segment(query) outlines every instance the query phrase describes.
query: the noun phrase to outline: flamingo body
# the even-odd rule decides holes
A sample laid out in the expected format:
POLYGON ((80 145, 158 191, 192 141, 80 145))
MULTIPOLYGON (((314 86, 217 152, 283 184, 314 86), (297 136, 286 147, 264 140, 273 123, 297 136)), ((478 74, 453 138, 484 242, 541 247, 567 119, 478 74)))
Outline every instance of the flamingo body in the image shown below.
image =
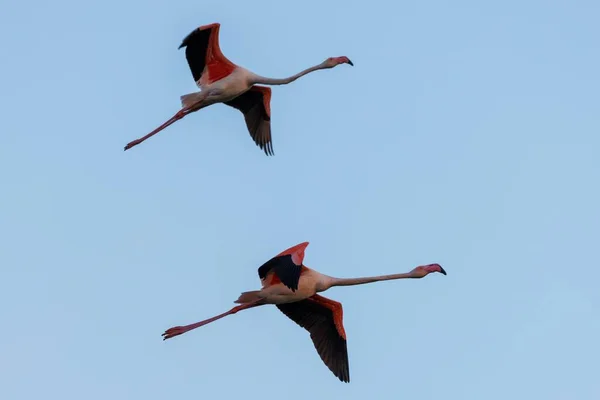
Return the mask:
POLYGON ((263 287, 257 294, 264 299, 265 304, 284 304, 303 300, 316 294, 322 288, 326 286, 326 276, 303 265, 300 270, 299 278, 294 290, 282 282, 282 278, 277 273, 273 273, 269 283, 263 282, 263 287))

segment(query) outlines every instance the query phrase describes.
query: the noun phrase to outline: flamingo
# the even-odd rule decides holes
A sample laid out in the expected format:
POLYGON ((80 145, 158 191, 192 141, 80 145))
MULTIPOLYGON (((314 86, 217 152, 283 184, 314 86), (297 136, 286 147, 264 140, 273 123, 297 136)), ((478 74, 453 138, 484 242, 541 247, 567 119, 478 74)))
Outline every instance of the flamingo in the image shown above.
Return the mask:
POLYGON ((307 267, 303 263, 305 250, 310 242, 303 242, 288 249, 275 256, 258 268, 258 274, 262 284, 262 290, 243 292, 234 303, 240 304, 226 312, 190 325, 172 327, 162 334, 164 340, 172 338, 237 312, 266 304, 274 304, 284 315, 309 332, 316 350, 323 362, 341 382, 350 382, 346 335, 343 324, 343 311, 341 303, 322 296, 316 293, 325 291, 332 287, 357 285, 381 281, 411 278, 415 279, 422 278, 435 271, 446 275, 446 271, 438 264, 430 264, 417 267, 407 273, 357 278, 336 278, 325 275, 307 267))
POLYGON ((333 68, 338 65, 346 63, 353 66, 352 62, 345 56, 328 58, 323 62, 284 79, 276 79, 259 76, 246 69, 235 64, 224 56, 219 46, 219 37, 220 23, 214 23, 208 25, 200 26, 184 38, 179 48, 185 47, 186 58, 194 80, 201 91, 184 95, 180 97, 182 108, 169 120, 145 136, 131 142, 125 146, 124 151, 132 148, 189 114, 216 103, 222 103, 237 109, 243 113, 248 130, 256 145, 268 155, 273 155, 270 120, 271 116, 270 107, 271 89, 257 84, 276 85, 284 85, 290 83, 307 74, 317 70, 333 68))

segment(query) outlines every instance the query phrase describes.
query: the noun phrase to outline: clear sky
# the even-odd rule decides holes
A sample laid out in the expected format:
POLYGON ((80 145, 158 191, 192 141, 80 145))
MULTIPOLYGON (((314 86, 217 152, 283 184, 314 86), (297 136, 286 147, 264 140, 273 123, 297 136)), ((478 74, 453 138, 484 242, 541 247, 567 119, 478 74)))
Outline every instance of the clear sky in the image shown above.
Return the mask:
POLYGON ((600 399, 600 302, 598 253, 600 240, 600 104, 599 1, 316 1, 39 1, 7 0, 0 11, 0 111, 0 204, 0 399, 264 399, 270 396, 289 399, 510 399, 600 399), (351 384, 340 383, 321 362, 307 334, 272 306, 246 311, 164 343, 159 335, 167 328, 203 319, 229 309, 240 292, 260 288, 256 268, 283 249, 310 240, 304 263, 328 275, 347 277, 405 272, 420 264, 441 262, 449 275, 329 290, 325 295, 343 303, 349 353, 351 384), (332 56, 346 55, 356 64, 314 73, 290 85, 273 88, 272 117, 275 157, 266 157, 251 141, 240 112, 219 104, 184 119, 131 151, 123 152, 123 145, 153 129, 179 109, 179 96, 196 90, 179 42, 198 25, 221 22, 221 48, 231 60, 264 76, 285 77, 332 56))

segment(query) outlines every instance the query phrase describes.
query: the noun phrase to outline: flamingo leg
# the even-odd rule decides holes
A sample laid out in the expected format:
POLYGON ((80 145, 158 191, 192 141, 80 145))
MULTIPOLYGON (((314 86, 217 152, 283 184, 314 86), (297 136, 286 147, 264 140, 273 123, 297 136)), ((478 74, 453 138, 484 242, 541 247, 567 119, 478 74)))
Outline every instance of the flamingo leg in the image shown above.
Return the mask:
POLYGON ((202 104, 210 95, 214 95, 218 91, 214 90, 204 90, 204 91, 193 93, 189 95, 182 96, 182 98, 191 97, 191 102, 189 105, 185 99, 183 102, 185 106, 170 119, 160 126, 145 136, 135 140, 127 144, 124 149, 125 151, 139 144, 190 113, 197 111, 206 106, 202 104))
POLYGON ((232 309, 226 312, 205 320, 192 324, 183 326, 179 326, 173 327, 165 331, 162 335, 164 340, 177 336, 210 323, 229 315, 234 314, 242 310, 252 308, 258 306, 263 305, 263 299, 260 299, 253 302, 248 303, 233 307, 232 309))
POLYGON ((179 111, 171 118, 154 130, 148 134, 127 144, 124 149, 125 151, 139 144, 172 124, 182 118, 190 112, 188 109, 183 109, 179 111))

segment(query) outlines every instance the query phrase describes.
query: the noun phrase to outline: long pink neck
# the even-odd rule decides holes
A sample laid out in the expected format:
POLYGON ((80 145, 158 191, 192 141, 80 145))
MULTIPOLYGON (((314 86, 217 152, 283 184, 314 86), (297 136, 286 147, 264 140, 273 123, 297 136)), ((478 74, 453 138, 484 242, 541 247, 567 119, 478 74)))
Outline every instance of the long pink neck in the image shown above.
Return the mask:
POLYGON ((376 282, 381 281, 401 279, 416 278, 413 274, 409 273, 401 273, 399 274, 395 274, 379 276, 356 278, 332 278, 332 282, 331 286, 347 286, 358 285, 376 282))
POLYGON ((319 64, 304 70, 294 75, 287 78, 279 79, 273 78, 269 78, 258 76, 256 76, 252 83, 255 84, 280 85, 288 84, 292 82, 305 75, 318 70, 326 68, 323 63, 319 64))

